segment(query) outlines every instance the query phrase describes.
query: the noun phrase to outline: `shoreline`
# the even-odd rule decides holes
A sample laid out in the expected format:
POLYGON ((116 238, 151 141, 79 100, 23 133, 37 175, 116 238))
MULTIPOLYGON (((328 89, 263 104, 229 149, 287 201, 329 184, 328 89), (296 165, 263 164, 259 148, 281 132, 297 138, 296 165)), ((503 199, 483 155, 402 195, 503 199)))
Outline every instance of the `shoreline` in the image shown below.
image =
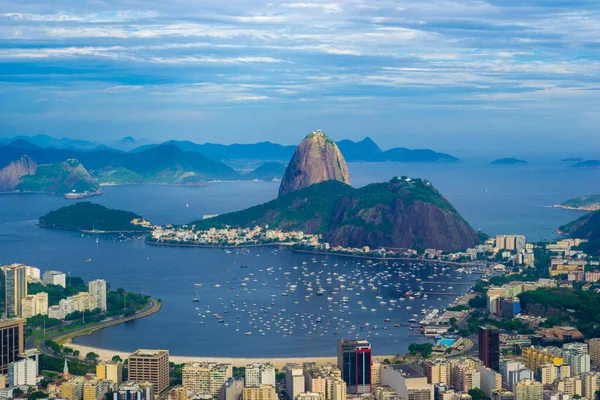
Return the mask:
MULTIPOLYGON (((205 362, 228 363, 235 367, 242 367, 248 364, 270 362, 278 369, 282 370, 286 363, 302 363, 306 362, 329 363, 337 364, 337 356, 322 356, 312 357, 308 356, 302 357, 232 357, 206 356, 182 356, 169 354, 169 361, 177 364, 181 364, 191 362, 205 362)), ((99 359, 104 360, 110 360, 114 355, 118 355, 124 360, 128 358, 136 349, 134 349, 130 352, 100 348, 72 343, 70 343, 66 346, 79 351, 83 358, 88 352, 93 352, 99 355, 99 359)), ((373 356, 374 360, 392 359, 396 356, 391 355, 385 356, 373 356)))
POLYGON ((591 212, 600 210, 600 205, 598 206, 593 206, 573 207, 559 204, 557 205, 553 205, 552 208, 556 208, 561 209, 573 211, 582 211, 591 212))
POLYGON ((168 243, 150 242, 144 239, 144 243, 148 245, 162 247, 177 247, 200 248, 225 249, 238 249, 258 247, 263 247, 284 246, 288 247, 294 244, 292 243, 273 243, 255 244, 241 245, 235 246, 213 245, 191 244, 182 244, 168 243))

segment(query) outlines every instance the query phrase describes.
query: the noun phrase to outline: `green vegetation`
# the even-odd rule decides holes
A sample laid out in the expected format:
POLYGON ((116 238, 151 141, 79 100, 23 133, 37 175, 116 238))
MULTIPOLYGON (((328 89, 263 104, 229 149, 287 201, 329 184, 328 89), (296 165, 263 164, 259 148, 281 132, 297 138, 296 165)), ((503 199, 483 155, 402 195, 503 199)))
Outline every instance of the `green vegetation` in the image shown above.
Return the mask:
POLYGON ((101 184, 125 185, 128 184, 141 184, 145 182, 144 178, 140 175, 126 168, 122 167, 118 167, 116 168, 107 168, 102 170, 97 173, 98 177, 98 183, 101 184))
POLYGON ((600 336, 600 315, 597 311, 600 307, 600 294, 590 291, 586 291, 561 288, 555 288, 547 289, 541 288, 534 291, 526 292, 519 294, 522 308, 526 309, 532 305, 541 305, 547 312, 552 310, 561 314, 558 321, 565 322, 572 319, 576 324, 577 328, 587 337, 596 337, 600 336))
POLYGON ((451 306, 447 307, 446 311, 462 311, 469 310, 470 308, 470 307, 463 305, 457 305, 455 306, 451 306))
POLYGON ((40 217, 39 222, 40 226, 82 231, 127 232, 146 232, 150 229, 138 225, 134 225, 131 221, 135 219, 142 219, 139 215, 125 211, 109 209, 103 206, 89 202, 78 202, 78 203, 58 209, 40 217))
POLYGON ((472 312, 467 322, 467 329, 469 333, 477 333, 480 326, 491 325, 504 330, 516 332, 519 334, 533 334, 534 330, 528 323, 524 323, 517 319, 508 320, 491 318, 488 314, 478 311, 472 312))
MULTIPOLYGON (((331 180, 312 185, 303 189, 291 192, 273 201, 244 210, 190 223, 197 230, 205 230, 211 228, 265 226, 287 230, 295 230, 315 234, 322 234, 330 243, 352 246, 370 245, 392 247, 411 246, 416 249, 424 249, 430 245, 429 235, 433 233, 418 220, 422 215, 416 216, 408 210, 417 203, 432 205, 443 212, 451 214, 454 219, 451 232, 442 240, 449 243, 445 250, 454 250, 467 247, 479 243, 479 239, 450 203, 428 182, 419 179, 395 178, 389 182, 373 184, 357 189, 339 181, 331 180), (403 219, 407 221, 401 228, 414 230, 415 234, 412 238, 397 238, 398 221, 403 219), (463 235, 452 235, 455 230, 460 230, 463 235), (368 238, 378 238, 376 243, 371 243, 368 238), (396 238, 407 243, 395 243, 396 238)), ((438 212, 430 207, 422 213, 438 212)), ((435 229, 444 229, 440 225, 435 229)))
POLYGON ((580 250, 592 255, 600 256, 600 210, 598 210, 584 215, 576 220, 562 226, 558 228, 558 232, 573 238, 587 239, 588 243, 583 243, 577 248, 580 250))
POLYGON ((411 343, 408 348, 409 351, 413 356, 419 354, 424 358, 426 358, 430 356, 432 352, 433 348, 433 344, 429 343, 424 343, 420 344, 416 343, 411 343))
POLYGON ((472 400, 488 400, 490 399, 486 396, 484 391, 479 388, 473 388, 468 391, 468 394, 471 396, 472 400))
MULTIPOLYGON (((53 357, 42 354, 39 356, 40 368, 41 371, 52 371, 62 373, 64 366, 64 358, 53 357)), ((82 376, 88 373, 95 373, 95 365, 86 363, 73 359, 69 359, 68 362, 69 372, 74 375, 82 376)))
POLYGON ((562 206, 572 208, 587 208, 596 209, 600 208, 600 193, 595 195, 582 196, 576 198, 570 199, 560 204, 562 206))
POLYGON ((267 163, 260 166, 254 170, 248 173, 243 176, 244 179, 253 180, 261 180, 270 181, 276 179, 281 179, 285 172, 286 168, 283 164, 275 162, 267 163))
POLYGON ((89 192, 96 192, 99 188, 87 171, 77 160, 70 159, 58 164, 39 165, 34 175, 26 175, 21 178, 20 182, 15 188, 15 190, 24 191, 62 193, 69 193, 74 191, 78 193, 89 192))

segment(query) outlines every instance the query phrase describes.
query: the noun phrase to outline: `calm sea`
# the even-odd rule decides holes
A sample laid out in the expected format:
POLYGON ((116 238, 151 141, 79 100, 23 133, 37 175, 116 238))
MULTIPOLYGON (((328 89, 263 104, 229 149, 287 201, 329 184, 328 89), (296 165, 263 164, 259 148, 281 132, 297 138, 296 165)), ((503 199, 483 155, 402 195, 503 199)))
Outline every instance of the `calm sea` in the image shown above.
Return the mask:
MULTIPOLYGON (((122 242, 111 237, 95 238, 71 232, 42 229, 34 226, 38 217, 70 202, 59 196, 41 195, 0 195, 0 264, 19 262, 35 265, 43 270, 58 269, 86 279, 101 278, 108 280, 113 288, 122 287, 129 291, 143 292, 163 300, 164 308, 151 317, 107 329, 77 340, 83 344, 127 351, 142 347, 166 348, 176 355, 271 357, 280 356, 333 355, 338 338, 368 337, 378 354, 403 353, 411 342, 422 340, 406 327, 394 328, 393 323, 405 323, 423 308, 442 308, 468 287, 460 283, 475 279, 471 276, 441 275, 431 268, 411 269, 407 266, 367 265, 344 258, 305 255, 272 248, 253 249, 249 254, 211 249, 160 248, 148 246, 139 240, 122 242), (432 281, 446 284, 425 284, 425 289, 434 291, 427 300, 398 300, 400 293, 432 281), (318 287, 336 294, 321 296, 311 295, 318 287), (292 295, 281 296, 292 283, 298 287, 292 295), (377 289, 373 291, 367 284, 370 278, 377 289), (220 315, 224 322, 220 324, 214 314, 220 315)), ((359 186, 401 175, 428 178, 455 206, 472 226, 489 234, 522 232, 531 240, 552 239, 555 227, 578 217, 581 213, 546 207, 572 197, 599 192, 600 170, 575 171, 559 163, 521 166, 494 166, 470 163, 454 165, 385 164, 357 163, 350 165, 352 184, 359 186)), ((278 184, 270 182, 216 183, 202 188, 151 186, 108 187, 103 195, 90 200, 111 207, 133 211, 159 224, 188 222, 204 215, 233 211, 270 200, 276 196, 278 184)))

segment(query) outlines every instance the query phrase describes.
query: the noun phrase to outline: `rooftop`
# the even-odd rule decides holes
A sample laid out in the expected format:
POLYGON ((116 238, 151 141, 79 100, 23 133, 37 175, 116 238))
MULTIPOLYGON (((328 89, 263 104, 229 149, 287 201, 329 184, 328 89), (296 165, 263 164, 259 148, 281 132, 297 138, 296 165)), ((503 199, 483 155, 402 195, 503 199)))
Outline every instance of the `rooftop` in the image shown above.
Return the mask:
POLYGON ((397 364, 395 365, 389 365, 385 366, 387 368, 391 368, 401 373, 401 375, 407 378, 423 378, 426 376, 417 370, 412 366, 408 364, 397 364))

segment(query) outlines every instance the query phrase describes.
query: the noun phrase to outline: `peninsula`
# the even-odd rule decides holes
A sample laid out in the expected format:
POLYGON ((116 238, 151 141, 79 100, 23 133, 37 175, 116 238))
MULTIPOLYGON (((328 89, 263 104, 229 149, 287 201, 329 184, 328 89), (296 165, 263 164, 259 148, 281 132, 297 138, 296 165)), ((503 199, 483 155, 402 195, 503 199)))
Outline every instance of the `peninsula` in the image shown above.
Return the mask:
POLYGON ((555 208, 560 208, 569 210, 592 211, 600 210, 600 194, 593 195, 583 196, 571 199, 570 199, 560 204, 552 206, 555 208))

